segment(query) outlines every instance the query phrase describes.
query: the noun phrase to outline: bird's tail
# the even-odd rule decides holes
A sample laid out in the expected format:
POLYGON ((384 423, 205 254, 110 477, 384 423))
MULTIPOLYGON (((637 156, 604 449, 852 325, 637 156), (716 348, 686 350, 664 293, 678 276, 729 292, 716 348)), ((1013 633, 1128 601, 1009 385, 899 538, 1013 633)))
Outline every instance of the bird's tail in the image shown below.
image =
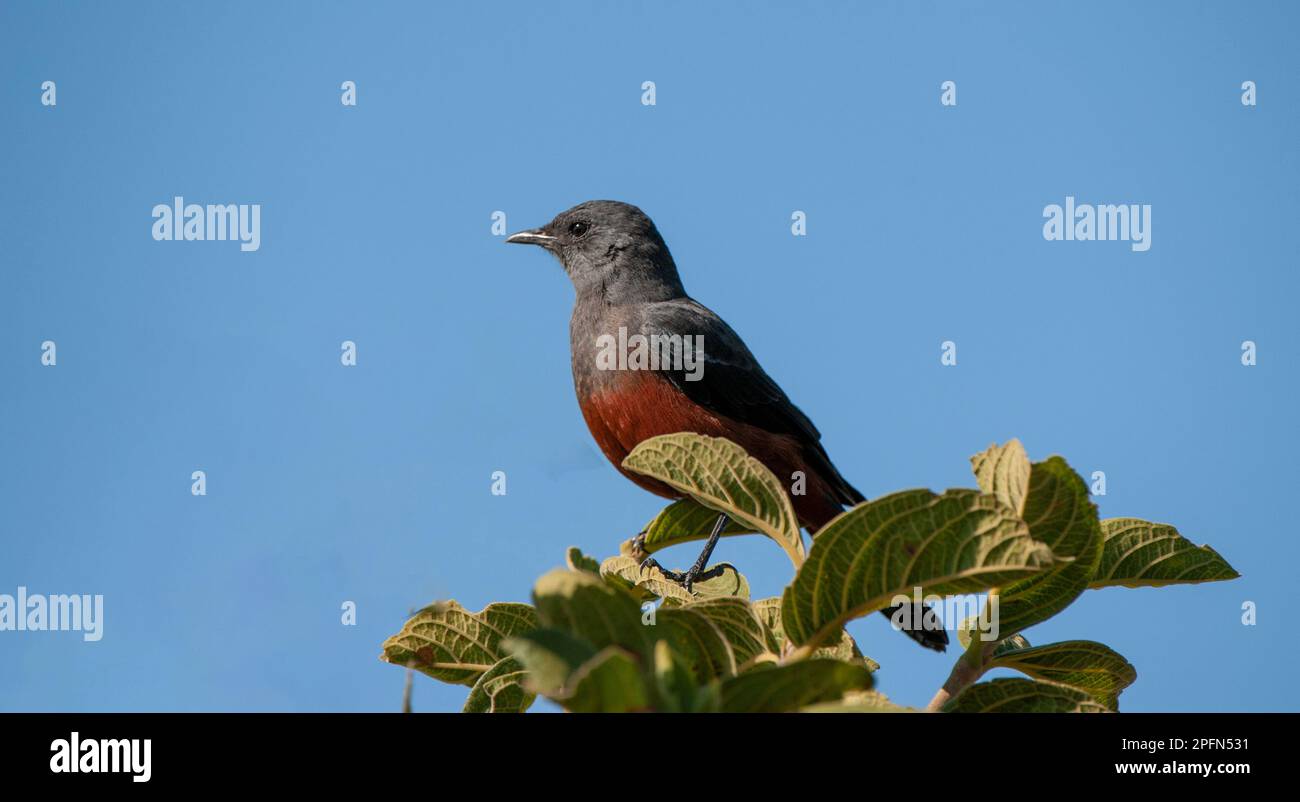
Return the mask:
MULTIPOLYGON (((841 505, 856 505, 866 500, 865 496, 848 482, 835 468, 822 448, 818 443, 813 456, 819 464, 819 476, 829 476, 831 497, 826 499, 825 510, 808 505, 807 496, 800 498, 804 514, 801 521, 811 536, 816 537, 817 531, 841 511, 841 505)), ((949 638, 935 612, 917 601, 909 612, 901 606, 884 609, 880 611, 906 635, 925 648, 944 653, 949 643, 949 638)))
POLYGON ((904 613, 904 620, 909 621, 911 626, 898 625, 901 631, 923 647, 939 652, 945 652, 949 642, 949 638, 937 616, 933 610, 920 603, 915 603, 909 616, 901 606, 884 609, 880 611, 895 624, 898 613, 904 613))
MULTIPOLYGON (((939 652, 945 652, 949 642, 949 638, 935 611, 920 602, 914 602, 909 610, 903 605, 886 608, 880 611, 897 628, 914 641, 924 647, 939 652)), ((816 536, 816 528, 808 527, 810 535, 816 536)))

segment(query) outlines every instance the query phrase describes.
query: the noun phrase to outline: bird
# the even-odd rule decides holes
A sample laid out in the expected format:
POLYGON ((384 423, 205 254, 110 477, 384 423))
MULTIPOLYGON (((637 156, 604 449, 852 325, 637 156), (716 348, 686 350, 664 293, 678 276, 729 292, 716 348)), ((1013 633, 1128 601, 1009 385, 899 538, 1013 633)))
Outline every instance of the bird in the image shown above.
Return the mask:
MULTIPOLYGON (((624 468, 623 459, 641 442, 655 436, 683 432, 726 438, 744 449, 780 478, 803 472, 804 493, 788 494, 799 523, 812 535, 845 509, 867 500, 834 466, 814 425, 761 366, 739 335, 717 314, 687 294, 672 255, 653 221, 638 207, 619 201, 592 199, 565 210, 541 227, 519 231, 505 238, 507 243, 539 246, 557 258, 576 291, 570 323, 571 369, 582 418, 603 454, 620 473, 645 490, 665 498, 681 498, 683 494, 667 484, 624 468), (655 369, 612 369, 598 357, 612 339, 622 343, 635 335, 702 344, 702 363, 692 372, 682 359, 660 360, 655 369)), ((729 518, 720 512, 701 555, 686 573, 663 572, 687 589, 710 574, 704 569, 729 518)), ((924 622, 902 631, 926 648, 944 651, 949 638, 926 608, 911 620, 924 622)), ((896 607, 881 611, 892 619, 896 607)))

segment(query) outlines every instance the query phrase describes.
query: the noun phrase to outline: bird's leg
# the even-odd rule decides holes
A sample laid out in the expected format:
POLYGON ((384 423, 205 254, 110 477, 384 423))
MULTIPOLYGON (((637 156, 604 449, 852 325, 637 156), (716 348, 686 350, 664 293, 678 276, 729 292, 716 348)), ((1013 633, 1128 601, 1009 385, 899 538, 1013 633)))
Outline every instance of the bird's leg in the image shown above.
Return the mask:
POLYGON ((633 557, 645 554, 639 565, 639 570, 643 574, 647 571, 657 569, 666 577, 675 582, 681 583, 685 575, 664 568, 652 557, 645 553, 644 543, 646 530, 642 530, 631 541, 631 553, 633 557))
POLYGON ((695 582, 714 578, 723 574, 726 566, 720 565, 709 571, 704 570, 729 519, 726 514, 720 514, 702 552, 688 571, 681 573, 665 569, 652 557, 647 557, 640 565, 642 571, 652 568, 657 569, 667 578, 682 585, 689 593, 695 582))
POLYGON ((722 513, 714 525, 714 530, 708 534, 708 540, 705 544, 705 550, 701 551, 695 560, 695 564, 685 573, 669 572, 659 568, 670 581, 677 582, 690 594, 690 587, 700 580, 706 580, 723 575, 723 565, 719 565, 711 571, 705 571, 705 566, 714 553, 714 547, 718 546, 718 538, 723 537, 723 529, 727 528, 728 516, 722 513))
MULTIPOLYGON (((722 531, 730 520, 726 514, 720 514, 707 541, 703 550, 695 562, 680 581, 684 588, 689 592, 695 581, 712 577, 706 575, 704 570, 718 542, 722 531)), ((720 575, 721 571, 716 568, 712 575, 720 575)))

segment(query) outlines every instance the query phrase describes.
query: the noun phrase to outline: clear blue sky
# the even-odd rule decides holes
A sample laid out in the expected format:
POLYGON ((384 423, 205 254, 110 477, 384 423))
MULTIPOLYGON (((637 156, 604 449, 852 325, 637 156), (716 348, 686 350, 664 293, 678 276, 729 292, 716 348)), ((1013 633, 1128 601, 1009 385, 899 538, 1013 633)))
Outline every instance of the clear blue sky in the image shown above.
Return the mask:
MULTIPOLYGON (((1036 643, 1078 637, 1106 641, 1136 664, 1140 679, 1121 699, 1126 710, 1300 710, 1296 683, 1297 333, 1300 103, 1296 3, 810 3, 481 4, 232 2, 218 5, 5 3, 0 9, 0 220, 0 592, 104 593, 104 639, 88 644, 72 633, 0 633, 0 710, 391 710, 399 706, 403 671, 377 661, 380 644, 415 606, 452 596, 474 610, 492 600, 521 600, 571 544, 605 557, 662 506, 608 467, 585 430, 570 383, 567 328, 573 291, 550 258, 491 236, 491 212, 506 211, 511 230, 533 226, 585 198, 614 198, 641 205, 665 234, 691 294, 723 315, 819 428, 839 468, 869 497, 908 487, 973 486, 966 459, 992 442, 1019 435, 1035 459, 1059 452, 1081 473, 1107 472, 1102 514, 1171 522, 1193 541, 1212 543, 1244 576, 1236 582, 1155 590, 1096 590, 1027 635, 1036 643), (260 250, 246 254, 230 242, 153 242, 151 208, 178 195, 199 203, 262 203, 260 250), (1045 242, 1042 209, 1070 195, 1085 203, 1152 203, 1153 247, 1143 254, 1120 242, 1045 242), (358 343, 358 367, 340 366, 341 341, 358 343), (208 496, 190 496, 191 471, 207 471, 208 496), (40 343, 57 341, 58 366, 40 366, 40 343), (489 494, 492 471, 508 472, 508 496, 489 494), (791 211, 808 213, 808 236, 790 235, 791 211), (939 105, 942 81, 957 82, 958 106, 939 105), (958 343, 958 366, 940 366, 942 341, 958 343), (1245 339, 1258 342, 1258 366, 1239 363, 1245 339), (356 108, 339 103, 342 81, 358 84, 356 108), (1258 626, 1239 623, 1244 600, 1258 604, 1258 626), (39 103, 44 80, 57 82, 57 107, 39 103), (357 602, 358 625, 340 625, 343 601, 357 602), (1239 102, 1244 80, 1257 82, 1258 106, 1239 102), (645 80, 657 82, 657 106, 640 104, 645 80)), ((880 688, 902 703, 924 704, 946 675, 952 659, 921 651, 875 616, 852 626, 865 652, 881 662, 880 688)), ((788 561, 768 540, 725 540, 717 556, 740 565, 760 596, 775 595, 789 578, 788 561)), ((468 690, 418 678, 417 710, 458 710, 468 690)), ((665 562, 686 565, 696 549, 687 545, 665 562)))

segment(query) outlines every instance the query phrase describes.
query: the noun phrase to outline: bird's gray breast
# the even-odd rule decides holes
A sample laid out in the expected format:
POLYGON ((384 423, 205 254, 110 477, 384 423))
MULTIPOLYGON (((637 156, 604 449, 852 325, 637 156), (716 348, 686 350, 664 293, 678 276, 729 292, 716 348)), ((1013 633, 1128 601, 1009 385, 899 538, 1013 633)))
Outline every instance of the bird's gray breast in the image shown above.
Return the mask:
POLYGON ((640 305, 611 305, 600 299, 580 299, 575 305, 570 323, 571 366, 578 399, 587 398, 601 390, 613 387, 622 379, 621 371, 608 369, 608 357, 611 344, 616 348, 632 335, 641 331, 644 316, 640 305), (602 353, 606 358, 602 362, 602 353))

